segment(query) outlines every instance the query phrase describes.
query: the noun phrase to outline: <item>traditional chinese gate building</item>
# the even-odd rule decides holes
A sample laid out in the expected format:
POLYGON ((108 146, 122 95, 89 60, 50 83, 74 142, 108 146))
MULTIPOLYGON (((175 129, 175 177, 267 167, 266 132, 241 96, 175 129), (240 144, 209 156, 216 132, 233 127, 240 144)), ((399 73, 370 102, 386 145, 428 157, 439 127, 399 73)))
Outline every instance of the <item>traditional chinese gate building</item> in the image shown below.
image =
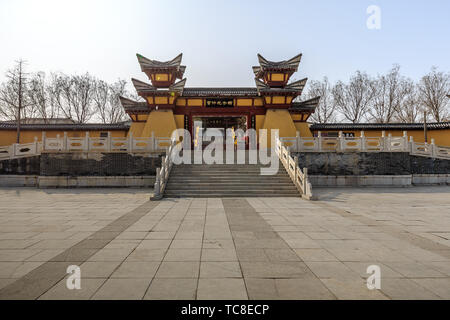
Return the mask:
POLYGON ((196 127, 225 129, 230 128, 246 130, 252 128, 257 130, 262 129, 279 129, 280 137, 294 137, 298 131, 303 136, 312 136, 306 121, 319 103, 319 97, 303 102, 294 102, 294 99, 301 95, 306 83, 307 79, 289 82, 292 76, 298 69, 302 55, 300 54, 286 61, 275 62, 269 61, 258 54, 259 66, 252 67, 255 78, 255 87, 224 87, 220 88, 206 87, 186 87, 186 78, 183 78, 186 67, 181 65, 182 53, 171 61, 163 62, 148 59, 138 54, 137 56, 141 69, 147 76, 151 83, 147 83, 136 79, 131 79, 138 93, 146 102, 137 102, 121 97, 122 106, 133 121, 129 132, 138 137, 148 137, 153 134, 157 137, 169 137, 175 129, 183 128, 187 130, 195 137, 196 127))

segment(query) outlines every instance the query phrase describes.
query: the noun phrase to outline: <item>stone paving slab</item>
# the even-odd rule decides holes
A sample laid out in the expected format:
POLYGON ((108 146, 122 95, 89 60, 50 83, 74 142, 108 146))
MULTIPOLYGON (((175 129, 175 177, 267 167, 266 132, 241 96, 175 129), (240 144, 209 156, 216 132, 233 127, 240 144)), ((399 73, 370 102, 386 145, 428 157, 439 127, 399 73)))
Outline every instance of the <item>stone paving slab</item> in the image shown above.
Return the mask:
POLYGON ((258 299, 450 299, 450 186, 382 189, 376 188, 316 189, 320 196, 319 201, 311 202, 296 198, 227 198, 165 199, 159 202, 149 202, 149 193, 143 190, 117 189, 62 190, 0 189, 0 299, 258 299), (70 264, 81 267, 81 290, 68 290, 66 269, 70 264), (366 285, 369 265, 378 265, 381 270, 381 290, 369 290, 366 285))

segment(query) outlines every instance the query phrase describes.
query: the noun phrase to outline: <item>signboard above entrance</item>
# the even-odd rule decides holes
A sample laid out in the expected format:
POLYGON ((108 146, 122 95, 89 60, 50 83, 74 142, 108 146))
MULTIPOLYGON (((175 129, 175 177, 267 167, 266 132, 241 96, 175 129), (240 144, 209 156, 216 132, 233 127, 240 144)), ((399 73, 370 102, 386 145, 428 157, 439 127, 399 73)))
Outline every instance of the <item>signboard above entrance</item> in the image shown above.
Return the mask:
POLYGON ((229 98, 208 98, 210 99, 206 99, 206 107, 217 108, 226 108, 230 107, 230 108, 234 107, 234 100, 229 98))

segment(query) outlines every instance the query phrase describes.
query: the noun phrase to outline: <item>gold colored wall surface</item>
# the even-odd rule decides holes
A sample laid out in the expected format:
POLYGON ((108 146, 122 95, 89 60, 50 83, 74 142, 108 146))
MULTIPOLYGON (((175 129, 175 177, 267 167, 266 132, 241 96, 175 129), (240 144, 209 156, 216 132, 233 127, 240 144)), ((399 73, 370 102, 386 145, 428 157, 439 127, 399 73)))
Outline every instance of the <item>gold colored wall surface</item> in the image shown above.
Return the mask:
POLYGON ((129 136, 131 132, 133 136, 136 137, 141 137, 143 130, 145 126, 146 122, 133 122, 130 127, 130 129, 127 136, 129 136))
MULTIPOLYGON (((263 129, 268 129, 267 137, 268 136, 267 146, 269 147, 271 144, 271 139, 270 135, 271 129, 279 129, 279 137, 295 137, 297 129, 296 128, 290 114, 287 110, 278 109, 269 109, 266 113, 263 129)), ((260 139, 260 144, 264 145, 266 143, 260 139)))
POLYGON ((176 125, 177 129, 183 129, 184 127, 184 115, 174 115, 176 125))
MULTIPOLYGON (((55 138, 59 135, 61 137, 65 136, 63 131, 50 130, 49 131, 41 130, 31 130, 33 131, 26 130, 22 130, 20 136, 20 143, 22 144, 34 142, 36 136, 40 142, 42 139, 42 132, 45 131, 46 133, 46 137, 55 138)), ((0 130, 0 146, 8 146, 12 144, 16 143, 16 136, 17 134, 15 130, 0 130)), ((129 130, 116 130, 110 131, 112 137, 126 137, 129 130)), ((67 137, 84 137, 87 131, 67 131, 67 137)), ((109 131, 88 131, 91 137, 100 137, 100 133, 109 131)))
POLYGON ((142 132, 141 137, 150 137, 153 131, 155 137, 171 137, 173 131, 177 129, 174 116, 172 110, 153 110, 150 114, 142 132))

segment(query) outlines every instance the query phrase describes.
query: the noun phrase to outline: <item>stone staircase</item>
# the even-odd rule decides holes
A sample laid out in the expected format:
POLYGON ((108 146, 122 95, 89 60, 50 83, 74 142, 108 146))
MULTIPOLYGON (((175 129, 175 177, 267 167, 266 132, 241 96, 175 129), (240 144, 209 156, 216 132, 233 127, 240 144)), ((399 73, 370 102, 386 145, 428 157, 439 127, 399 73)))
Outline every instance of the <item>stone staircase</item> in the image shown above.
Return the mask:
POLYGON ((282 164, 280 163, 278 172, 274 175, 260 175, 260 169, 263 165, 241 164, 215 164, 211 165, 203 164, 190 164, 174 165, 172 169, 164 195, 166 197, 300 197, 299 193, 287 173, 282 164))

